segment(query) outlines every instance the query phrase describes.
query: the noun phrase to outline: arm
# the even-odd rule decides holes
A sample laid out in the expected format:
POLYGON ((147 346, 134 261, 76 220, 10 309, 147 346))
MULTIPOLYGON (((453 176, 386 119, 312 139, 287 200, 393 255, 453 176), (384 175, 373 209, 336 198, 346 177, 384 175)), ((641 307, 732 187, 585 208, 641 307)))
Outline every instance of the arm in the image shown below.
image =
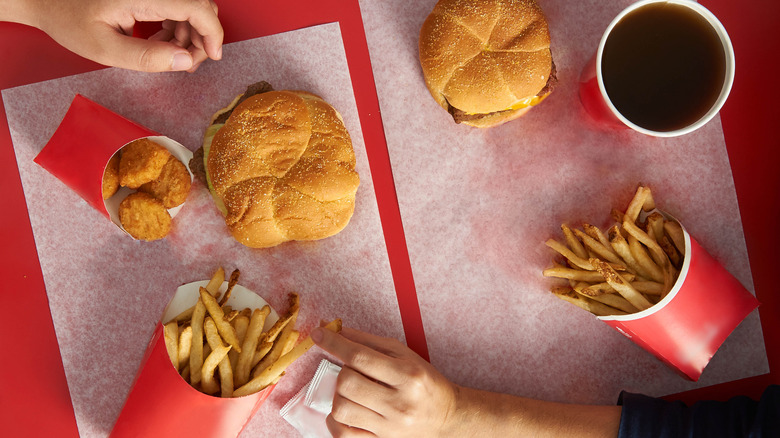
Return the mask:
POLYGON ((0 0, 0 21, 12 22, 34 26, 35 20, 32 5, 33 1, 11 0, 0 0))
POLYGON ((466 388, 461 388, 458 413, 454 425, 459 434, 449 436, 481 436, 487 430, 494 436, 575 437, 616 437, 622 409, 618 406, 578 405, 550 402, 466 388))
POLYGON ((547 402, 461 387, 448 381, 434 367, 396 340, 382 338, 358 331, 346 328, 339 334, 317 329, 311 335, 318 345, 343 361, 344 366, 339 376, 331 414, 327 420, 329 429, 335 437, 392 436, 468 437, 473 436, 537 436, 541 437, 582 436, 617 436, 621 410, 619 406, 578 406, 547 402))
POLYGON ((220 59, 223 36, 223 31, 217 16, 217 5, 210 0, 0 0, 0 21, 9 21, 28 25, 41 29, 61 45, 79 55, 102 64, 124 68, 151 72, 168 71, 193 71, 207 58, 220 59), (147 40, 132 37, 132 28, 137 21, 162 21, 162 30, 147 40))

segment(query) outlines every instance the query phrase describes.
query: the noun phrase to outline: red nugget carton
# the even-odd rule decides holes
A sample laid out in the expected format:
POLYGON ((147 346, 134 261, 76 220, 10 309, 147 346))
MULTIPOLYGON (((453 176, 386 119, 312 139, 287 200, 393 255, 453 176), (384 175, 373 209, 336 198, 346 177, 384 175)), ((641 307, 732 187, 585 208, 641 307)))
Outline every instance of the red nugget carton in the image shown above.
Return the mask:
MULTIPOLYGON (((148 138, 166 149, 187 167, 191 181, 193 177, 188 165, 193 153, 177 142, 123 117, 77 93, 59 126, 47 144, 34 160, 38 164, 60 180, 77 193, 93 207, 124 230, 119 220, 118 210, 120 202, 134 191, 122 186, 112 198, 104 200, 102 194, 103 174, 110 159, 121 149, 132 141, 144 138, 148 138)), ((173 218, 183 206, 167 209, 173 218)))
POLYGON ((697 381, 712 357, 723 342, 745 317, 758 306, 759 302, 750 292, 698 244, 683 227, 685 242, 685 255, 681 271, 673 288, 659 303, 643 311, 627 315, 598 317, 603 321, 658 358, 687 379, 697 381))
MULTIPOLYGON (((209 281, 201 281, 180 286, 157 325, 129 394, 110 435, 114 438, 135 437, 237 437, 251 417, 268 397, 273 389, 273 385, 257 393, 235 398, 223 398, 206 394, 197 390, 181 377, 173 365, 167 351, 163 334, 163 324, 195 304, 199 295, 199 288, 207 285, 209 281)), ((260 296, 236 284, 226 304, 236 309, 251 308, 261 308, 267 304, 260 296)), ((268 330, 278 319, 277 313, 272 309, 265 322, 264 331, 268 330)), ((225 292, 227 285, 226 281, 220 291, 225 292)))

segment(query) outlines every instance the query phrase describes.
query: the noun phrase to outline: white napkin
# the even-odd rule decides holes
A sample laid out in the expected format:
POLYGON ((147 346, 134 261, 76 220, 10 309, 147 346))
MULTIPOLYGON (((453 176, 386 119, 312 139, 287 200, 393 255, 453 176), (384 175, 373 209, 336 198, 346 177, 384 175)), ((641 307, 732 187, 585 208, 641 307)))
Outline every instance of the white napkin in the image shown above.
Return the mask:
POLYGON ((320 364, 311 381, 306 385, 289 401, 283 407, 279 412, 282 417, 300 432, 301 436, 305 438, 332 438, 327 428, 325 422, 327 416, 331 411, 337 377, 342 367, 323 359, 320 364))

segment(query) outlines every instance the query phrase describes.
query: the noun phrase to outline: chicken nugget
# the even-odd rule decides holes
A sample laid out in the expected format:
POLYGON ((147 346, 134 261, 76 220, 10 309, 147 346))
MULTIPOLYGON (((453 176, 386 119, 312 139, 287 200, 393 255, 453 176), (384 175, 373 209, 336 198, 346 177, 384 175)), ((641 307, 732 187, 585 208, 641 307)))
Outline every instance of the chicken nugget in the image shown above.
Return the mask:
POLYGON ((115 153, 108 162, 104 171, 102 182, 102 195, 104 200, 108 199, 116 193, 119 187, 119 169, 120 155, 119 153, 115 153))
POLYGON ((173 208, 183 203, 186 199, 191 187, 191 176, 185 165, 175 157, 171 156, 163 168, 158 178, 139 187, 139 191, 145 192, 150 194, 156 198, 161 200, 166 208, 173 208))
POLYGON ((151 241, 163 238, 169 233, 171 226, 171 217, 161 201, 146 193, 139 192, 128 195, 120 204, 119 209, 119 214, 120 222, 124 228, 130 235, 139 240, 151 241))
POLYGON ((146 138, 132 141, 122 149, 122 155, 120 160, 119 171, 120 184, 125 187, 136 189, 142 185, 158 178, 164 166, 171 155, 169 151, 162 146, 146 138))

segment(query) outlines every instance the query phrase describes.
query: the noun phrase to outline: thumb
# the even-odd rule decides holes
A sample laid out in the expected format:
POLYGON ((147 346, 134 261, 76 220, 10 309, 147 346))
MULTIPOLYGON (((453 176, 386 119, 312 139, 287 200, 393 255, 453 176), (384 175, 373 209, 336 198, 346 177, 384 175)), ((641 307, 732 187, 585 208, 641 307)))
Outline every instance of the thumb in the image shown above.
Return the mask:
POLYGON ((189 51, 170 42, 149 40, 123 35, 112 31, 103 44, 105 56, 99 62, 116 67, 147 72, 185 71, 193 67, 193 58, 189 51))

